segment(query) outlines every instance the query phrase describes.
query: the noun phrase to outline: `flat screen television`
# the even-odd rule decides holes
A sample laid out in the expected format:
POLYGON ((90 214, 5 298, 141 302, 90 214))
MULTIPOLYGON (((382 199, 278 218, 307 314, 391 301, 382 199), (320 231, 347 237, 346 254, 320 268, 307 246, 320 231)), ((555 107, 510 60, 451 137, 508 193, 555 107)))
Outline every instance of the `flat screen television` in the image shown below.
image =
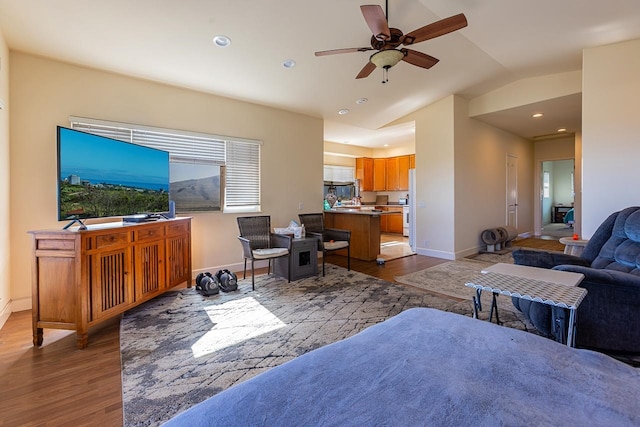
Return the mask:
POLYGON ((58 220, 110 217, 142 214, 163 213, 169 211, 169 152, 133 144, 58 126, 57 131, 58 193, 58 220))

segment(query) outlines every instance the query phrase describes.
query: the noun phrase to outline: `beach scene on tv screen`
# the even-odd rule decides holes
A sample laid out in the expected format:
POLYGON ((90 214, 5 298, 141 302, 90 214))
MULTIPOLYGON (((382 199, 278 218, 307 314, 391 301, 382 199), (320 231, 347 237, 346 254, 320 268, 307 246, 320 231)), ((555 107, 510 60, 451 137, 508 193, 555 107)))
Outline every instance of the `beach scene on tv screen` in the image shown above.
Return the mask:
POLYGON ((132 214, 167 211, 169 199, 169 158, 166 152, 67 129, 61 128, 59 143, 59 197, 60 219, 72 217, 87 218, 128 215, 132 214))

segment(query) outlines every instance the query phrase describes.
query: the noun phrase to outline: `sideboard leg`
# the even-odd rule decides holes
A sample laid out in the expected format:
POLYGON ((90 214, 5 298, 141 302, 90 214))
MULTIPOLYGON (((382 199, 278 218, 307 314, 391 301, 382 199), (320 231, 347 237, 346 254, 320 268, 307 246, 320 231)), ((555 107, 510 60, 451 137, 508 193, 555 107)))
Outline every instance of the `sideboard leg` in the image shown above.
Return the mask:
POLYGON ((34 328, 33 341, 33 345, 34 347, 38 347, 42 346, 43 340, 43 328, 34 328))
POLYGON ((87 347, 88 343, 88 333, 80 334, 82 333, 77 333, 77 346, 79 349, 83 349, 87 347))

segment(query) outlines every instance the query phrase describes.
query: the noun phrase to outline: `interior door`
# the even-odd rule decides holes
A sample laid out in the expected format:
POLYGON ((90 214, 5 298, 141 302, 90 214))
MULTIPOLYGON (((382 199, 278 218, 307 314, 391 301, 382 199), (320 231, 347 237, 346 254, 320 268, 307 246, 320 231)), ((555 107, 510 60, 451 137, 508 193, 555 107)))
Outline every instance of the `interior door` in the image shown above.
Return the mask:
POLYGON ((517 177, 517 157, 507 153, 506 166, 507 174, 506 181, 507 185, 506 192, 506 225, 511 226, 517 229, 517 220, 518 216, 517 214, 518 200, 517 177))

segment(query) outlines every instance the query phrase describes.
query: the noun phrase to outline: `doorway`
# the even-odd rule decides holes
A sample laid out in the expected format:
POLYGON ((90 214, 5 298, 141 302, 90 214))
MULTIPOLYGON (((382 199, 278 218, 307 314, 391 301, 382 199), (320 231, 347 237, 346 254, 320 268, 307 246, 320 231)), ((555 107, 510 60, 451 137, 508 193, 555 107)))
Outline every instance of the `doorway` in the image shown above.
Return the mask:
POLYGON ((574 233, 573 209, 575 194, 574 178, 575 168, 575 163, 574 159, 561 160, 545 161, 541 162, 541 169, 540 173, 541 181, 541 212, 539 212, 541 223, 540 236, 556 239, 563 237, 571 237, 574 233))

